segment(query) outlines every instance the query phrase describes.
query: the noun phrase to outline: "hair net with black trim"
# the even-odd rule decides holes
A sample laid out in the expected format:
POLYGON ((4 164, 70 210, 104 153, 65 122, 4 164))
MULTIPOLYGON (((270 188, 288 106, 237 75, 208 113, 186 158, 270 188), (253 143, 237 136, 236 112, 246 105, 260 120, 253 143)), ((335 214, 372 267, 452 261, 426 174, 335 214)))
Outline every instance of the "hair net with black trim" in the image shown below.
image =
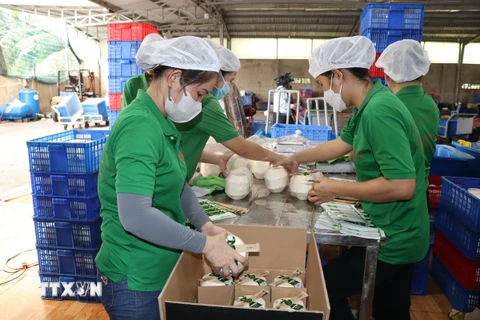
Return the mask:
POLYGON ((419 42, 412 40, 401 40, 389 45, 384 51, 376 62, 376 67, 384 69, 384 73, 397 83, 402 83, 415 80, 427 74, 431 63, 428 57, 428 53, 419 42))
POLYGON ((309 59, 309 73, 315 78, 322 74, 335 68, 337 69, 346 68, 360 68, 369 69, 375 60, 375 47, 371 40, 363 36, 356 36, 352 37, 344 37, 332 39, 327 41, 316 48, 309 59))
POLYGON ((179 69, 190 70, 212 71, 217 72, 220 70, 219 61, 215 52, 207 42, 201 38, 190 36, 183 36, 177 38, 151 42, 143 45, 138 51, 136 57, 138 67, 144 70, 148 70, 153 69, 158 66, 166 66, 179 69))
POLYGON ((233 52, 227 48, 208 39, 207 38, 207 43, 211 46, 217 55, 220 65, 220 70, 228 72, 235 72, 239 71, 241 65, 239 60, 233 52))

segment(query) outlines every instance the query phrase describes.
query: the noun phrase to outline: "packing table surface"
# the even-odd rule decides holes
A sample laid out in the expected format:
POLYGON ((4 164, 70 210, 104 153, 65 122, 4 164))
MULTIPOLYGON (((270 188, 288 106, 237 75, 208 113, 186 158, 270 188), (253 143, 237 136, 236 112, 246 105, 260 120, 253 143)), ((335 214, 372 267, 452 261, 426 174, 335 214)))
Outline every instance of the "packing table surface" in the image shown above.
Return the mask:
MULTIPOLYGON (((244 199, 235 201, 231 199, 224 193, 207 197, 207 199, 250 209, 249 213, 235 218, 220 221, 221 224, 254 225, 306 228, 308 230, 313 230, 317 243, 344 246, 357 246, 366 248, 366 253, 365 268, 361 301, 360 320, 371 320, 377 260, 379 246, 383 244, 384 238, 380 241, 360 238, 354 236, 344 235, 337 232, 330 231, 314 228, 317 219, 320 213, 317 207, 308 201, 302 201, 289 194, 288 187, 281 193, 270 193, 262 180, 255 179, 251 193, 244 199)), ((327 177, 335 177, 347 179, 355 179, 355 175, 350 174, 348 175, 324 175, 327 177)), ((307 237, 312 236, 310 231, 307 237)))

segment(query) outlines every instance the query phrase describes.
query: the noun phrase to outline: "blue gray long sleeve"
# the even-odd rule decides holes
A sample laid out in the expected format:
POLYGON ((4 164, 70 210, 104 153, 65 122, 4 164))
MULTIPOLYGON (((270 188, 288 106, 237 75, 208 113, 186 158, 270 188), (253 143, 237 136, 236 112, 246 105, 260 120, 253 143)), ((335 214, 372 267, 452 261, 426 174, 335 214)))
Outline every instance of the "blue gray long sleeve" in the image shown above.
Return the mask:
MULTIPOLYGON (((199 232, 193 230, 178 223, 156 208, 152 207, 152 201, 151 197, 141 195, 125 193, 117 193, 118 210, 120 221, 125 230, 140 238, 157 245, 169 248, 184 250, 196 253, 201 253, 205 246, 206 240, 206 236, 199 232)), ((195 210, 195 205, 194 200, 199 206, 198 202, 191 189, 187 189, 193 194, 193 198, 187 194, 181 196, 182 204, 182 208, 193 208, 186 215, 195 227, 199 226, 205 220, 200 211, 195 210)), ((205 212, 202 213, 206 216, 205 212)))
POLYGON ((211 221, 210 219, 201 206, 193 191, 189 185, 185 182, 184 188, 182 192, 181 199, 181 203, 183 211, 185 216, 196 229, 199 230, 203 227, 204 224, 211 221))

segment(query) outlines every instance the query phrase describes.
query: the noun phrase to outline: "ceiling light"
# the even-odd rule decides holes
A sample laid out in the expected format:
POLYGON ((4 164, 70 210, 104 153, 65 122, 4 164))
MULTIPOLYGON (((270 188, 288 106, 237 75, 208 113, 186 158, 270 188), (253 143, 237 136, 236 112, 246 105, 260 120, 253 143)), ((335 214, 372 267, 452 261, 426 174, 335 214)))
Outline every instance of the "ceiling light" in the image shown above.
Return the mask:
POLYGON ((207 13, 204 14, 204 19, 209 19, 209 14, 207 13))

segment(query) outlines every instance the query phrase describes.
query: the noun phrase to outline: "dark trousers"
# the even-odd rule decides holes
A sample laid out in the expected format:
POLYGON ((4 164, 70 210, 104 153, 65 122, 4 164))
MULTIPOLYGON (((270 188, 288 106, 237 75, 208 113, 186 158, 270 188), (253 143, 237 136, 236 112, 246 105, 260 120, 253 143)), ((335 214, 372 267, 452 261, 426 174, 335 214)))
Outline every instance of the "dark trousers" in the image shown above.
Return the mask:
MULTIPOLYGON (((331 307, 330 320, 354 320, 349 304, 348 297, 362 293, 364 265, 365 261, 365 249, 355 247, 348 250, 327 264, 324 268, 324 274, 331 307)), ((413 273, 413 264, 392 265, 378 260, 377 265, 376 281, 373 308, 373 318, 376 320, 410 320, 410 296, 411 284, 413 273)))

